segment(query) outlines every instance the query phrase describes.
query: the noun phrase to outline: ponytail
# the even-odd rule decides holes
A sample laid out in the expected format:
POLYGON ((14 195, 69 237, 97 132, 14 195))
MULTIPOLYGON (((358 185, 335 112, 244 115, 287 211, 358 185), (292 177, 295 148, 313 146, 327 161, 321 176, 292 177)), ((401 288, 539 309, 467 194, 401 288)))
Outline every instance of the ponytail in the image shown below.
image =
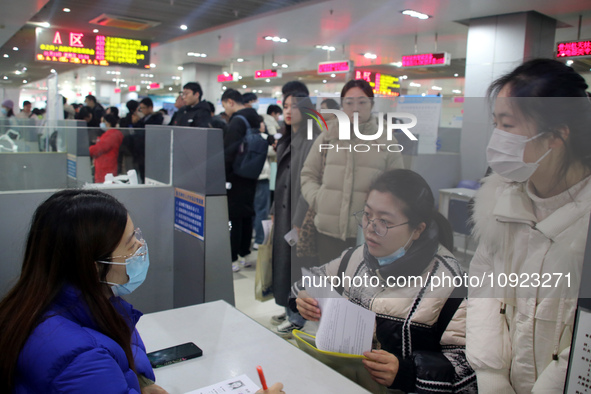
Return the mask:
POLYGON ((448 220, 439 212, 435 212, 433 218, 438 227, 438 235, 439 243, 451 252, 453 252, 454 244, 454 240, 452 227, 448 220))

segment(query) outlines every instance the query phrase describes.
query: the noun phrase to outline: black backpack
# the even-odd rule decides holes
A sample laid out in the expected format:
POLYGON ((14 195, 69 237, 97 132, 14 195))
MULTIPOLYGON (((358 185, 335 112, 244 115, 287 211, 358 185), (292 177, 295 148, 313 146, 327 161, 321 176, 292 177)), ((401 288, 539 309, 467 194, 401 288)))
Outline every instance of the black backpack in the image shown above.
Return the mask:
POLYGON ((246 134, 240 146, 238 154, 235 159, 233 165, 233 173, 241 177, 249 179, 258 179, 267 158, 268 148, 268 141, 260 134, 259 130, 253 128, 245 117, 241 115, 234 115, 238 118, 242 119, 246 126, 246 134))

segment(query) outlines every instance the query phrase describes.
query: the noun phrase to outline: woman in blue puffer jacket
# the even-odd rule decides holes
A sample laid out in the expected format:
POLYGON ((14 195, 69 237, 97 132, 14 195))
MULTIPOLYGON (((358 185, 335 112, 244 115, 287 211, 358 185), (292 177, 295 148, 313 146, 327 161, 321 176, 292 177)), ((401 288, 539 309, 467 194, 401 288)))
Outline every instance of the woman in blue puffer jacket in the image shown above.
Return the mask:
POLYGON ((28 237, 21 275, 18 281, 0 303, 0 392, 27 393, 167 393, 154 383, 154 374, 146 354, 145 348, 135 326, 141 314, 119 296, 130 293, 144 281, 149 264, 148 248, 139 230, 135 228, 123 205, 114 198, 102 192, 89 190, 64 190, 53 195, 37 208, 28 237))

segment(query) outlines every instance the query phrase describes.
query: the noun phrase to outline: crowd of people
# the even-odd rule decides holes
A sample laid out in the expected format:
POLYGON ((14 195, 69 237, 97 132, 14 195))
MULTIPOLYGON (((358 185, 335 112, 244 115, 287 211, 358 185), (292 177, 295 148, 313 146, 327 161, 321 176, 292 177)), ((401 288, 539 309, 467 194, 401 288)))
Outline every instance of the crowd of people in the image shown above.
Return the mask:
MULTIPOLYGON (((489 286, 473 288, 451 282, 446 286, 429 287, 429 280, 437 275, 461 277, 466 273, 454 256, 452 227, 437 210, 432 189, 421 175, 404 168, 400 153, 355 152, 346 149, 323 152, 318 145, 329 142, 338 146, 338 121, 328 119, 325 131, 310 122, 312 103, 306 85, 294 80, 283 87, 282 108, 270 106, 265 117, 257 113, 257 98, 228 88, 221 98, 224 114, 214 115, 198 83, 186 84, 170 124, 210 128, 217 121, 223 129, 232 259, 235 271, 246 265, 252 242, 253 221, 273 217, 272 259, 274 300, 286 313, 273 317, 281 334, 288 334, 308 321, 318 321, 324 313, 300 280, 302 266, 321 277, 376 278, 378 286, 357 285, 355 280, 345 282, 338 291, 346 299, 377 314, 372 349, 364 354, 363 364, 373 380, 384 389, 426 393, 555 393, 563 391, 573 333, 576 303, 591 210, 591 108, 585 80, 571 68, 555 60, 539 59, 528 61, 492 84, 489 91, 495 128, 485 154, 491 170, 476 195, 473 219, 479 244, 469 269, 470 276, 573 272, 573 283, 560 282, 546 293, 528 288, 489 286), (388 278, 423 277, 424 285, 391 287, 388 278), (275 189, 271 208, 268 189, 269 161, 276 162, 275 189), (297 242, 290 242, 285 236, 296 233, 297 242), (244 148, 253 153, 252 160, 243 155, 244 148), (360 232, 364 242, 356 241, 360 232)), ((48 392, 103 386, 105 392, 161 393, 135 325, 140 314, 121 298, 141 284, 149 267, 148 246, 121 203, 103 192, 84 190, 59 191, 41 204, 34 215, 19 281, 0 303, 0 387, 3 392, 48 392)), ((374 99, 371 87, 363 80, 347 81, 341 92, 342 111, 357 122, 361 136, 375 134, 378 123, 372 113, 374 99)), ((97 140, 96 156, 124 138, 114 130, 125 122, 112 112, 100 116, 108 130, 97 140)), ((162 122, 148 98, 139 103, 128 103, 130 124, 162 122)), ((92 118, 98 103, 87 97, 92 118)), ((281 393, 280 382, 264 392, 281 393)), ((332 109, 340 104, 333 100, 323 104, 332 109)))

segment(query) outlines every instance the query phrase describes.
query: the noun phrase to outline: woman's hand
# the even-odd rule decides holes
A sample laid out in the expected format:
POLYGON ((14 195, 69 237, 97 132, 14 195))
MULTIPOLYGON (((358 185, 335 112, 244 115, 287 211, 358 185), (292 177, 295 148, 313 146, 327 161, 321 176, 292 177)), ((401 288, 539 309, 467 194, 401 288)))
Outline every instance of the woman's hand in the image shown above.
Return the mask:
POLYGON ((141 389, 141 394, 168 394, 168 392, 161 387, 155 384, 151 384, 151 385, 146 386, 141 389))
POLYGON ((365 352, 364 355, 367 359, 362 360, 363 364, 375 381, 387 387, 391 386, 394 381, 399 369, 399 360, 395 355, 383 350, 373 350, 370 352, 365 352))
POLYGON ((310 297, 304 289, 298 293, 298 297, 296 300, 297 308, 302 317, 307 320, 314 321, 319 321, 321 316, 321 312, 318 307, 318 303, 315 299, 310 297))
POLYGON ((286 394, 283 390, 283 384, 279 382, 277 382, 266 390, 261 389, 256 392, 256 394, 286 394))

